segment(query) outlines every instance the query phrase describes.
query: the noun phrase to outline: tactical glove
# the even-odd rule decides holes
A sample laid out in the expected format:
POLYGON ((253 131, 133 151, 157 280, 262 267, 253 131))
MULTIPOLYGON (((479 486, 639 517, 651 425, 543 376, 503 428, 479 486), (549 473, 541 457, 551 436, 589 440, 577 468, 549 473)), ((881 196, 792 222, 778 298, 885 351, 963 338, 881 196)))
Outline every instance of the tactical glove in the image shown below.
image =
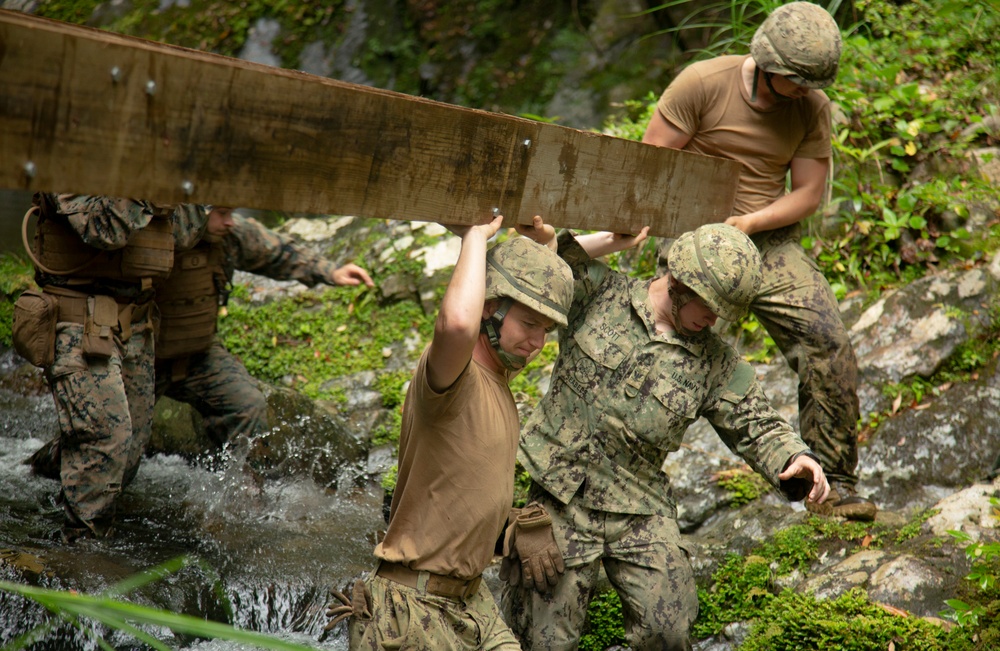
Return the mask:
POLYGON ((513 585, 519 584, 526 588, 533 588, 541 592, 548 592, 558 581, 565 568, 561 552, 555 540, 552 529, 552 519, 542 505, 532 502, 519 512, 508 527, 504 544, 504 561, 501 566, 500 577, 513 585))
POLYGON ((328 605, 326 615, 330 620, 324 628, 324 632, 328 632, 342 621, 352 616, 364 619, 372 619, 372 600, 371 595, 367 587, 362 580, 358 578, 353 586, 351 599, 339 591, 331 590, 330 594, 337 600, 328 605))

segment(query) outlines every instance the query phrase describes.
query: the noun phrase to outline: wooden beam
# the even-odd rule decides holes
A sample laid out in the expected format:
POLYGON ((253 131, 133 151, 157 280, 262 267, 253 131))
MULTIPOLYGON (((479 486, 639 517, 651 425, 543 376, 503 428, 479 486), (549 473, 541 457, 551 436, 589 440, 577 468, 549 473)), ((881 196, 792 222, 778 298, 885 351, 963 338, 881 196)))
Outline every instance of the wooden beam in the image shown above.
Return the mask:
POLYGON ((477 224, 499 209, 509 225, 541 213, 553 226, 632 233, 649 224, 654 234, 668 236, 729 217, 735 195, 738 165, 732 161, 661 148, 604 135, 480 111, 8 11, 0 10, 0 187, 137 197, 165 203, 193 202, 287 211, 477 224))

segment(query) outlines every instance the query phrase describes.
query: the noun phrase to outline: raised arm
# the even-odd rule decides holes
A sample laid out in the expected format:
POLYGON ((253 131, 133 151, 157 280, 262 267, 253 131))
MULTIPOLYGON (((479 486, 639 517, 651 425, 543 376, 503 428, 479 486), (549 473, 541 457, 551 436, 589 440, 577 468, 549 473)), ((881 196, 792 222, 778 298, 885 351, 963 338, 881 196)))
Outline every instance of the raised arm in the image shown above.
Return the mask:
MULTIPOLYGON (((597 258, 608 254, 637 246, 647 238, 649 227, 645 227, 636 235, 603 232, 576 235, 575 239, 591 258, 597 258)), ((552 249, 557 251, 557 241, 554 228, 546 224, 540 216, 535 215, 531 225, 524 225, 518 224, 515 228, 518 233, 552 249)))
POLYGON ((462 239, 462 248, 438 312, 433 338, 428 355, 428 382, 434 391, 443 391, 453 384, 469 363, 479 336, 485 299, 487 241, 500 229, 502 214, 487 224, 472 226, 447 226, 450 230, 462 239))

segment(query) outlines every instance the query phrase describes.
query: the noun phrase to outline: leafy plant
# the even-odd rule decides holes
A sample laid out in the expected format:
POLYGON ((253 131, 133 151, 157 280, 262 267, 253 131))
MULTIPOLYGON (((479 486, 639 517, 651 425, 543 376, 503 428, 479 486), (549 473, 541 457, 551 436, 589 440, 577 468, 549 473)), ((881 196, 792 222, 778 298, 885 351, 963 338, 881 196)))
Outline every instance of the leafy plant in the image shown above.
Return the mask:
POLYGON ((616 591, 610 590, 594 596, 589 603, 584 630, 580 640, 579 647, 580 651, 603 651, 611 646, 625 643, 625 631, 622 623, 623 619, 622 606, 616 591))
MULTIPOLYGON (((990 612, 989 602, 1000 599, 1000 542, 985 542, 973 539, 970 535, 962 531, 951 530, 947 531, 957 543, 966 545, 965 550, 966 557, 972 562, 972 568, 965 578, 974 585, 980 596, 986 603, 968 603, 958 598, 945 600, 951 610, 943 612, 943 616, 956 622, 961 626, 976 627, 990 612)), ((1000 517, 1000 499, 994 497, 989 500, 993 506, 992 513, 993 517, 1000 517)), ((998 607, 994 603, 993 610, 998 607)))
MULTIPOLYGON (((141 626, 157 627, 206 639, 220 639, 252 645, 257 648, 279 651, 312 651, 312 647, 292 643, 269 635, 238 629, 225 624, 187 615, 183 615, 123 601, 115 597, 135 590, 153 581, 159 580, 189 565, 202 565, 196 558, 185 556, 174 559, 127 579, 100 595, 81 594, 73 590, 64 591, 0 581, 0 590, 15 594, 38 603, 50 611, 60 620, 68 622, 92 640, 96 647, 109 651, 113 649, 92 622, 98 622, 132 636, 142 643, 159 651, 169 651, 173 648, 150 633, 141 626)), ((5 650, 13 651, 44 643, 45 637, 56 625, 51 621, 21 635, 6 645, 5 650)), ((215 595, 225 597, 216 585, 215 595)), ((229 613, 228 600, 222 599, 229 613)))

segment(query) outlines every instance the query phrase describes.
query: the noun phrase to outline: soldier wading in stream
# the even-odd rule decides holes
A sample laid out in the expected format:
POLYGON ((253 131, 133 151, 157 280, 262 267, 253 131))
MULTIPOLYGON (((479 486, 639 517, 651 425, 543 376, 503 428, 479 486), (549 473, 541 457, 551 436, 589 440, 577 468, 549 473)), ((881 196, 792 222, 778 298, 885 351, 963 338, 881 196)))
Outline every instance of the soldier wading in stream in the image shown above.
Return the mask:
POLYGON ((516 651, 520 649, 481 576, 494 557, 497 540, 507 523, 506 547, 519 555, 524 581, 546 586, 558 579, 561 557, 552 536, 548 515, 537 504, 512 512, 515 459, 520 431, 518 411, 508 383, 542 347, 549 330, 566 325, 573 284, 569 268, 553 251, 524 237, 511 238, 487 250, 487 241, 500 227, 502 216, 484 225, 448 227, 463 240, 461 252, 441 304, 432 341, 421 357, 405 398, 398 456, 399 469, 385 538, 374 550, 379 563, 372 573, 355 583, 350 596, 335 592, 337 599, 329 609, 327 630, 348 618, 351 650, 405 649, 419 651, 472 649, 516 651))

